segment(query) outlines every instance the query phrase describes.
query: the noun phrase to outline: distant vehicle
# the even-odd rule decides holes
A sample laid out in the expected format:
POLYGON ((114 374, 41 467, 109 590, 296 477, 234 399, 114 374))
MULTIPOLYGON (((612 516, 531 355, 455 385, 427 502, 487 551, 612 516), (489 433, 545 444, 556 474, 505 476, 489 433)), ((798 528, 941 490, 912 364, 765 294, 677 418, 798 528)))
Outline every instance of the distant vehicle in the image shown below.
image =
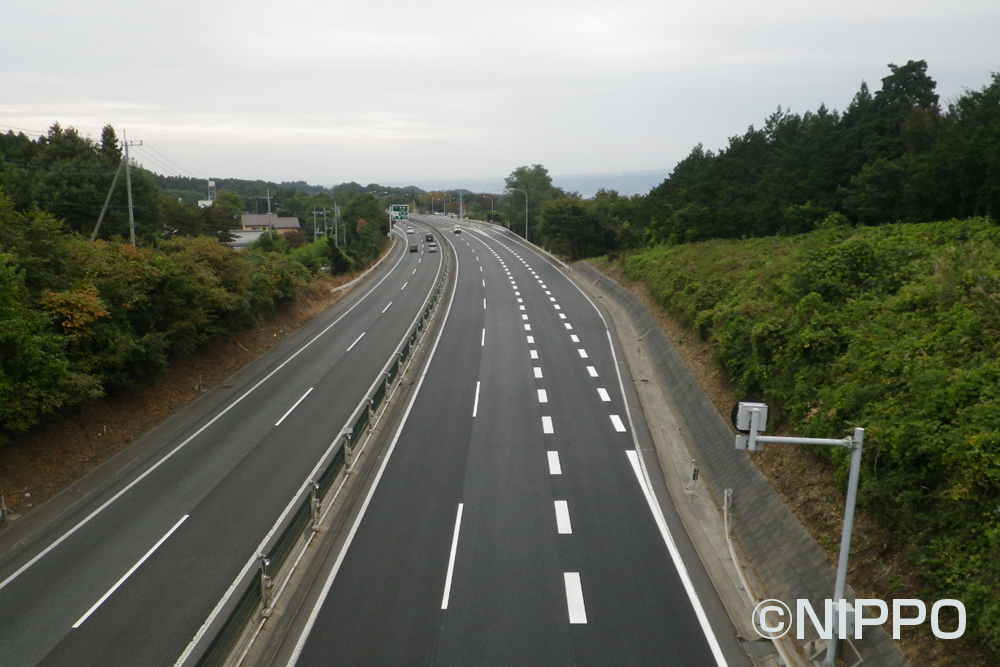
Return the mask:
POLYGON ((414 228, 410 227, 409 226, 406 233, 409 234, 414 234, 415 232, 414 228))
POLYGON ((428 242, 432 242, 434 241, 434 237, 433 234, 427 234, 425 238, 426 241, 428 242))
POLYGON ((454 229, 454 233, 459 234, 461 233, 461 228, 456 226, 454 229))
POLYGON ((419 248, 417 244, 410 244, 409 249, 410 252, 418 252, 419 248))
POLYGON ((431 244, 429 247, 429 252, 432 253, 436 253, 438 249, 436 244, 431 244))

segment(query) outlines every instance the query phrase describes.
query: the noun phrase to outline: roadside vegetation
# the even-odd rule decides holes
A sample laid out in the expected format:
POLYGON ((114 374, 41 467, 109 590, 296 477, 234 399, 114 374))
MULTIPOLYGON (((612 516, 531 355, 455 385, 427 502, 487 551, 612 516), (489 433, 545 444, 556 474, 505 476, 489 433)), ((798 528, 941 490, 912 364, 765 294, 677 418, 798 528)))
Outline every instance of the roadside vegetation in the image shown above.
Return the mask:
MULTIPOLYGON (((919 569, 926 599, 957 598, 969 610, 968 635, 977 638, 997 656, 1000 643, 1000 562, 1000 360, 1000 229, 991 220, 973 220, 857 228, 836 225, 807 234, 740 241, 720 240, 648 249, 634 253, 621 263, 629 276, 646 284, 659 303, 710 343, 716 358, 742 395, 761 397, 775 410, 776 424, 807 437, 840 437, 856 425, 867 428, 859 505, 880 519, 919 569)), ((844 483, 848 464, 845 452, 820 448, 818 452, 836 459, 844 483)))
POLYGON ((90 239, 122 156, 114 130, 106 126, 99 143, 54 124, 47 135, 32 141, 23 135, 0 135, 0 445, 78 404, 106 395, 128 391, 164 373, 171 361, 188 355, 210 340, 243 331, 326 276, 361 270, 377 258, 386 246, 389 221, 377 196, 349 187, 331 201, 330 214, 336 205, 338 238, 315 233, 312 244, 301 231, 287 236, 268 232, 239 253, 223 244, 239 224, 234 218, 247 202, 234 193, 224 193, 218 205, 187 204, 156 185, 157 177, 136 166, 133 170, 137 246, 130 245, 126 192, 116 188, 96 240, 90 239))

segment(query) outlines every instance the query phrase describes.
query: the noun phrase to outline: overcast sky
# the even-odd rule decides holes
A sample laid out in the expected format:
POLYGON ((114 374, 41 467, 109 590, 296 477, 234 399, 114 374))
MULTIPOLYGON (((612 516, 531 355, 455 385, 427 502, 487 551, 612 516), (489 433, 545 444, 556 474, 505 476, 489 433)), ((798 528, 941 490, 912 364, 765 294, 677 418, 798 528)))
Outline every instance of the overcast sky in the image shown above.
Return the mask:
POLYGON ((989 0, 515 0, 489 3, 466 1, 169 0, 153 3, 119 0, 5 0, 0 3, 0 131, 23 129, 35 137, 56 121, 97 139, 106 123, 146 146, 135 157, 157 173, 333 184, 504 177, 518 166, 540 163, 557 175, 671 168, 699 142, 714 150, 781 107, 801 113, 821 105, 843 111, 864 80, 876 91, 890 64, 925 59, 943 104, 969 89, 981 89, 1000 68, 1000 2, 989 0))

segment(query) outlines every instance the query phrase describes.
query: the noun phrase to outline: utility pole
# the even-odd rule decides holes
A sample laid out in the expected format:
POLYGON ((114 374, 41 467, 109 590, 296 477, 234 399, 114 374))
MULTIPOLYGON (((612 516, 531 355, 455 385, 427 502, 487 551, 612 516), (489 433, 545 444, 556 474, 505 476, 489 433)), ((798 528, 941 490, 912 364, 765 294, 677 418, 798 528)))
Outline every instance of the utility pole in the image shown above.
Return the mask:
POLYGON ((314 207, 313 213, 314 221, 314 243, 317 239, 316 226, 316 215, 322 215, 324 219, 324 236, 326 236, 326 221, 327 211, 325 208, 321 211, 316 211, 314 207))
MULTIPOLYGON (((338 234, 339 224, 338 226, 339 216, 339 211, 340 209, 339 204, 334 204, 334 214, 335 236, 335 245, 340 247, 338 234)), ((346 231, 345 233, 345 247, 346 245, 346 231)))
POLYGON ((130 161, 128 149, 131 145, 139 146, 143 145, 141 141, 137 144, 130 144, 124 131, 123 132, 124 158, 126 169, 126 177, 128 201, 130 232, 130 240, 132 247, 136 247, 136 245, 133 198, 132 194, 131 179, 130 161))
POLYGON ((117 169, 107 196, 103 206, 91 238, 91 242, 95 241, 98 235, 100 227, 102 223, 115 188, 120 176, 122 169, 125 164, 125 160, 123 156, 117 169))

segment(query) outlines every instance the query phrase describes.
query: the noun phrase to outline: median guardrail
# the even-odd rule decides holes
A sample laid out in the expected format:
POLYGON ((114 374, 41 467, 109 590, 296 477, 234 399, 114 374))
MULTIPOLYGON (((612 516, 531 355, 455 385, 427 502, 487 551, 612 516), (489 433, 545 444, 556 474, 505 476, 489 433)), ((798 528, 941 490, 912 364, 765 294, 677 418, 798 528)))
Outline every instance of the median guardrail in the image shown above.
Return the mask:
MULTIPOLYGON (((256 557, 258 564, 240 577, 235 590, 242 590, 235 604, 231 606, 207 647, 194 664, 200 667, 215 667, 240 664, 254 638, 268 617, 292 573, 342 489, 358 457, 372 436, 375 427, 414 357, 414 352, 447 284, 451 271, 451 254, 445 252, 435 283, 424 306, 393 353, 376 377, 372 385, 272 529, 266 545, 256 557)), ((176 665, 187 663, 183 655, 176 665)))

